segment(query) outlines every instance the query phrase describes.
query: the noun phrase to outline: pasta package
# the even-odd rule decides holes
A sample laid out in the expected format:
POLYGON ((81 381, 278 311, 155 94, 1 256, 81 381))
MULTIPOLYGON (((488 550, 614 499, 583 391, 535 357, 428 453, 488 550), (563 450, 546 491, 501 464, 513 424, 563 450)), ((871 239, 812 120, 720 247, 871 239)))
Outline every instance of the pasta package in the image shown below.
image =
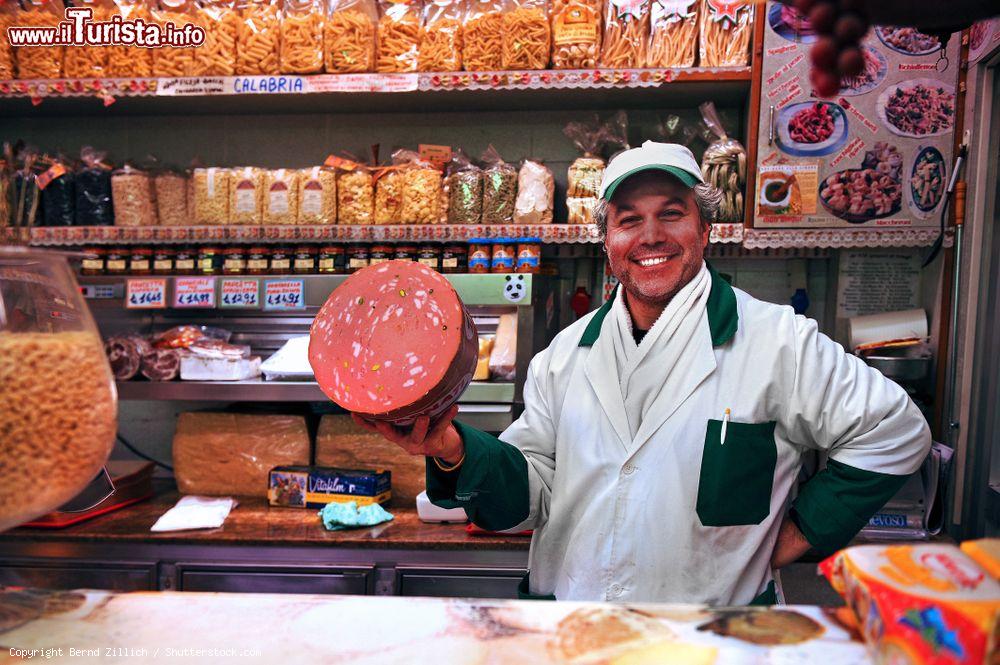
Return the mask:
POLYGON ((337 205, 336 174, 334 170, 324 167, 315 166, 309 169, 300 170, 298 176, 299 185, 297 194, 298 198, 298 214, 297 223, 310 225, 323 224, 335 224, 337 219, 337 205))
POLYGON ((750 0, 741 3, 727 2, 720 0, 701 0, 700 55, 700 65, 704 67, 733 66, 744 66, 748 64, 750 42, 753 29, 754 7, 750 0), (735 16, 735 21, 730 17, 735 16))
POLYGON ((341 170, 337 178, 337 204, 338 223, 352 225, 362 225, 371 223, 373 214, 374 187, 373 177, 369 169, 360 165, 354 165, 349 168, 341 170))
MULTIPOLYGON (((63 61, 63 76, 67 78, 95 78, 107 75, 107 70, 109 54, 109 47, 101 46, 69 46, 64 48, 63 61)), ((108 21, 115 12, 114 4, 109 0, 73 0, 73 7, 88 8, 92 9, 92 22, 108 21)))
POLYGON ((443 187, 442 172, 425 162, 417 162, 413 167, 403 170, 403 176, 401 190, 401 209, 400 214, 404 223, 423 224, 432 224, 441 222, 441 207, 443 187))
POLYGON ((240 17, 228 0, 202 0, 195 19, 196 24, 205 29, 206 35, 205 42, 195 50, 191 72, 195 76, 231 76, 235 74, 237 42, 240 28, 240 17))
MULTIPOLYGON (((153 49, 153 75, 160 77, 179 77, 190 76, 193 67, 195 48, 162 47, 153 49)), ((152 10, 151 15, 152 20, 161 25, 172 22, 176 25, 182 25, 193 22, 195 5, 191 0, 159 0, 159 7, 152 10)))
POLYGON ((547 68, 550 59, 551 47, 551 28, 548 15, 547 0, 513 0, 515 6, 503 15, 502 68, 509 70, 534 70, 547 68))
POLYGON ((591 224, 594 222, 593 213, 598 201, 597 197, 567 197, 566 201, 567 207, 567 224, 591 224))
POLYGON ((188 224, 186 199, 188 185, 187 178, 183 173, 168 170, 157 174, 153 178, 159 223, 163 226, 183 226, 188 224))
POLYGON ((502 69, 502 58, 505 0, 468 0, 467 13, 463 29, 463 66, 466 71, 493 71, 502 69))
POLYGON ((552 39, 553 43, 552 66, 557 69, 569 69, 592 68, 597 66, 601 42, 601 0, 552 0, 552 39))
POLYGON ((376 71, 385 73, 398 72, 413 72, 417 70, 419 49, 422 31, 422 11, 421 0, 379 0, 380 15, 378 26, 376 71))
POLYGON ((582 155, 572 162, 568 170, 567 197, 597 197, 605 166, 604 160, 600 158, 599 153, 605 141, 606 132, 596 115, 591 122, 574 121, 567 124, 563 131, 582 155))
POLYGON ((514 222, 520 224, 551 223, 553 218, 554 196, 554 180, 552 172, 545 166, 539 162, 531 160, 525 160, 518 174, 517 186, 518 190, 514 213, 514 222))
POLYGON ((601 54, 599 63, 602 67, 621 68, 633 68, 642 66, 645 59, 645 49, 650 33, 650 11, 649 0, 607 0, 605 11, 605 29, 601 54))
POLYGON ((402 209, 402 201, 401 194, 403 179, 403 173, 395 167, 391 167, 382 170, 376 180, 375 185, 374 224, 402 224, 403 220, 401 215, 402 209))
POLYGON ((210 168, 195 168, 192 175, 192 203, 194 223, 200 225, 218 225, 227 224, 229 217, 230 183, 231 177, 228 169, 210 168))
POLYGON ((461 0, 429 0, 424 9, 424 30, 419 49, 418 70, 426 72, 447 72, 460 71, 462 67, 462 22, 463 16, 461 0))
POLYGON ((699 21, 698 0, 651 0, 651 34, 645 60, 645 67, 689 67, 694 65, 697 53, 696 48, 699 29, 699 21))
POLYGON ((477 224, 481 222, 483 206, 483 174, 481 169, 472 163, 470 159, 461 151, 456 151, 449 168, 449 174, 446 179, 445 186, 447 193, 447 222, 453 224, 477 224))
MULTIPOLYGON (((108 51, 107 66, 106 70, 107 76, 116 78, 149 77, 153 75, 153 49, 136 46, 109 46, 108 51)), ((147 23, 151 22, 151 13, 142 0, 116 0, 116 13, 124 20, 132 21, 141 20, 147 23)))
POLYGON ((237 34, 236 63, 236 75, 262 75, 279 73, 280 67, 279 52, 280 26, 279 5, 271 0, 237 0, 236 7, 240 20, 237 34))
POLYGON ((483 154, 481 160, 484 165, 483 171, 482 212, 482 224, 508 224, 513 222, 517 191, 518 173, 516 168, 504 161, 491 144, 483 154))
POLYGON ((115 226, 135 227, 140 226, 155 226, 158 221, 157 216, 155 195, 152 181, 149 174, 127 164, 112 175, 111 181, 115 226))
MULTIPOLYGON (((29 47, 14 48, 18 79, 37 79, 59 78, 62 74, 63 54, 63 46, 51 46, 46 48, 29 47)), ((55 27, 64 17, 62 3, 57 0, 22 0, 22 11, 16 13, 16 25, 27 27, 55 27)), ((6 35, 0 41, 6 41, 6 35)))
POLYGON ((263 172, 263 221, 267 224, 296 224, 298 219, 299 194, 299 174, 297 170, 278 169, 263 172))
POLYGON ((742 222, 744 215, 744 188, 746 183, 747 157, 745 149, 740 142, 728 137, 713 102, 705 102, 699 106, 705 125, 711 134, 717 137, 706 149, 703 155, 701 165, 704 181, 723 191, 723 196, 716 221, 723 222, 742 222))
POLYGON ((377 9, 374 0, 333 0, 324 27, 324 47, 325 69, 326 73, 357 73, 375 71, 377 9))
MULTIPOLYGON (((11 2, 0 3, 0 80, 14 79, 16 74, 14 52, 8 40, 2 36, 7 34, 7 27, 18 24, 14 19, 16 4, 11 2)), ((0 187, 0 207, 8 204, 1 184, 0 187)), ((4 215, 0 214, 0 228, 4 225, 4 215)))
POLYGON ((253 167, 243 167, 231 170, 231 179, 228 223, 240 225, 255 224, 260 224, 262 220, 264 196, 265 195, 264 180, 265 174, 264 170, 253 167))
POLYGON ((324 59, 324 41, 323 32, 325 20, 325 14, 322 0, 285 0, 280 29, 280 61, 282 73, 295 74, 319 73, 323 71, 324 59))

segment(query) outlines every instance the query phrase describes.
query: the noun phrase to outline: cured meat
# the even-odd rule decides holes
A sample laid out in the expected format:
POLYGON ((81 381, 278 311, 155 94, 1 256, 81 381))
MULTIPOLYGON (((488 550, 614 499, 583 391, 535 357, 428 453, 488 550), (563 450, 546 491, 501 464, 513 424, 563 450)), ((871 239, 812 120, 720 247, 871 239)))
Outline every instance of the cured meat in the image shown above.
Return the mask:
POLYGON ((478 338, 473 320, 449 282, 438 273, 416 262, 393 260, 355 272, 333 292, 313 322, 310 335, 309 360, 319 385, 325 394, 344 409, 401 426, 412 424, 416 417, 425 415, 436 418, 453 405, 471 381, 478 357, 478 338))
POLYGON ((114 336, 107 339, 105 343, 105 349, 115 380, 128 380, 133 378, 138 374, 143 354, 149 351, 149 344, 142 338, 136 335, 114 336))
POLYGON ((178 378, 180 366, 180 358, 178 352, 173 349, 153 349, 142 355, 141 366, 141 374, 152 381, 169 381, 178 378))

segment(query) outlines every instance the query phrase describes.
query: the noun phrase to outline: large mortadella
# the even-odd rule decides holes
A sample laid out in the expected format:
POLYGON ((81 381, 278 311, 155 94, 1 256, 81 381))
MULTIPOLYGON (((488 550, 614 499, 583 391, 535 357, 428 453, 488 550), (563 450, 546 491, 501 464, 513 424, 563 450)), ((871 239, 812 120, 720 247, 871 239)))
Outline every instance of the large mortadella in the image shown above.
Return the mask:
POLYGON ((319 385, 326 395, 346 410, 401 426, 411 425, 418 416, 427 415, 433 420, 453 405, 472 380, 478 353, 478 337, 474 323, 451 284, 438 273, 416 262, 393 260, 357 271, 332 293, 313 322, 310 335, 309 360, 319 385))

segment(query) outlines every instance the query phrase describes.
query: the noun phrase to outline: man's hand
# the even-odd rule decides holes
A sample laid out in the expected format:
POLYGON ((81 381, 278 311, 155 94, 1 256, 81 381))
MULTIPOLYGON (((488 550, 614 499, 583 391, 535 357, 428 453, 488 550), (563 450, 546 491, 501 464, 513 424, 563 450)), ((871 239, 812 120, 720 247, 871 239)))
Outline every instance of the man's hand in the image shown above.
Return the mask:
POLYGON ((791 519, 786 516, 781 526, 771 560, 772 569, 780 569, 797 560, 810 549, 811 545, 791 519))
POLYGON ((368 420, 355 413, 351 414, 355 423, 371 432, 377 432, 387 439, 398 445, 409 454, 440 458, 444 463, 451 465, 458 463, 464 455, 464 444, 452 422, 458 411, 458 405, 453 406, 432 425, 428 416, 418 417, 410 429, 397 428, 387 422, 368 420))

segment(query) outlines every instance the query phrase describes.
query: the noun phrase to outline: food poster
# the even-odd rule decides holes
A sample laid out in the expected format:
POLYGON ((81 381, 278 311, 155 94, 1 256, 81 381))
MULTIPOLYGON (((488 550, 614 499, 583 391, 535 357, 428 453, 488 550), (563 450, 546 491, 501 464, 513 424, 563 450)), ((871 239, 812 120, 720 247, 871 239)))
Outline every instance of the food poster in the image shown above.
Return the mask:
POLYGON ((938 225, 952 163, 957 82, 959 71, 960 33, 954 33, 943 48, 939 39, 908 28, 874 26, 862 44, 867 66, 859 76, 843 80, 840 92, 829 100, 815 98, 810 83, 810 49, 817 36, 804 16, 793 7, 768 2, 765 31, 754 227, 759 228, 909 227, 938 225))

